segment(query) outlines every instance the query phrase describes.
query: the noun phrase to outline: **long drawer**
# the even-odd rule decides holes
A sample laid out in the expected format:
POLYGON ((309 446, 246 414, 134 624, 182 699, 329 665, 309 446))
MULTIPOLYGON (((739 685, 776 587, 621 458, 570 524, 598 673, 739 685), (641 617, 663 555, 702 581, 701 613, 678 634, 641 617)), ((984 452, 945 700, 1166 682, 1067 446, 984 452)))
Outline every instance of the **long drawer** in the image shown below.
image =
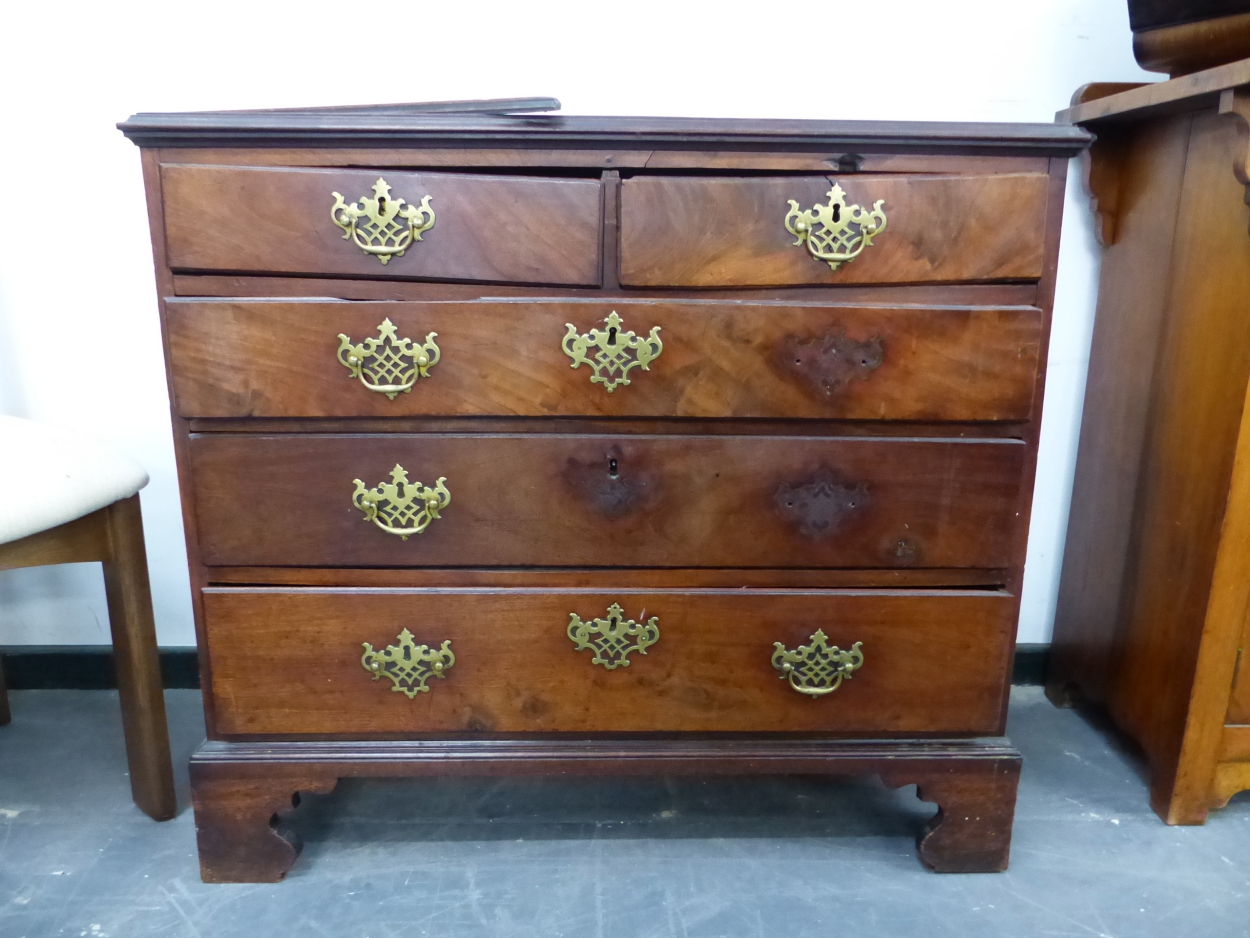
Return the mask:
POLYGON ((601 186, 599 180, 343 169, 309 169, 165 164, 161 171, 168 263, 174 270, 263 272, 580 285, 600 283, 601 186), (379 197, 391 201, 375 219, 364 214, 352 221, 339 204, 362 210, 379 197))
POLYGON ((680 176, 642 176, 622 181, 620 201, 620 281, 626 285, 700 287, 1037 279, 1043 270, 1049 176, 1038 174, 931 176, 857 174, 853 175, 718 179, 680 176), (814 237, 802 238, 794 229, 804 212, 814 237), (866 243, 856 236, 864 228, 871 236, 866 243), (814 209, 823 206, 824 222, 814 209), (846 259, 828 261, 817 255, 846 259))
POLYGON ((211 588, 203 592, 214 728, 219 735, 329 734, 345 736, 446 734, 648 732, 807 732, 849 734, 987 734, 1001 732, 1004 684, 1010 652, 1015 602, 1008 594, 985 592, 595 591, 211 588))
POLYGON ((602 301, 390 303, 211 301, 168 300, 166 310, 176 411, 186 417, 326 417, 452 415, 729 417, 981 421, 1027 420, 1031 413, 1042 334, 1042 316, 1037 308, 887 307, 602 301), (620 363, 604 367, 598 360, 619 347, 620 363), (607 321, 617 315, 616 333, 607 321))
POLYGON ((903 566, 1002 568, 1014 564, 1014 532, 1026 446, 1015 440, 540 434, 255 435, 210 433, 193 435, 189 447, 202 558, 209 565, 348 566, 898 567, 903 566), (428 496, 438 517, 422 514, 428 496))

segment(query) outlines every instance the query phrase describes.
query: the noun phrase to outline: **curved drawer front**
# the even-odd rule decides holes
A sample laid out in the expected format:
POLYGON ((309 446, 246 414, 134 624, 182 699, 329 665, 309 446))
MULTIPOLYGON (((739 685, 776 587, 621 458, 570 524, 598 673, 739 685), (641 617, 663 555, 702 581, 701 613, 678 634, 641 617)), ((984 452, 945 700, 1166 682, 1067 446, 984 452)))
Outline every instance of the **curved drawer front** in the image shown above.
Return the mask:
POLYGON ((169 301, 166 309, 176 410, 186 417, 319 417, 447 415, 728 417, 983 421, 1027 420, 1031 413, 1042 332, 1042 315, 1036 308, 778 306, 757 304, 614 302, 488 302, 400 303, 169 301), (633 332, 635 346, 658 339, 659 355, 641 362, 653 349, 623 349, 616 368, 599 365, 600 348, 586 344, 581 362, 569 353, 574 341, 595 331, 606 346, 613 313, 619 333, 633 332), (356 374, 348 365, 344 343, 365 350, 366 365, 387 375, 356 374), (438 362, 418 375, 416 358, 422 350, 438 362))
POLYGON ((902 566, 1004 568, 1017 561, 1012 544, 1026 446, 1016 440, 914 440, 756 436, 587 436, 571 434, 485 435, 397 434, 358 436, 201 434, 191 438, 190 453, 203 562, 211 565, 348 566, 897 567, 902 566), (391 484, 398 466, 407 479, 391 501, 404 509, 387 523, 398 529, 422 528, 402 540, 379 527, 385 517, 369 518, 366 492, 391 484), (419 499, 407 484, 427 489, 419 499), (433 511, 419 514, 426 496, 433 511), (442 478, 447 493, 433 492, 442 478))
POLYGON ((169 267, 175 270, 289 273, 530 283, 592 285, 600 282, 601 184, 596 180, 562 179, 367 170, 260 168, 164 164, 161 173, 169 267), (386 245, 379 239, 369 242, 369 216, 360 217, 354 231, 335 222, 336 193, 347 206, 364 207, 380 178, 387 184, 393 205, 404 199, 403 212, 411 208, 419 240, 408 233, 409 224, 400 214, 388 220, 401 243, 408 242, 401 256, 365 252, 357 240, 380 252, 386 245))
POLYGON ((896 176, 859 174, 835 178, 844 195, 837 216, 842 223, 856 216, 854 205, 862 208, 863 222, 843 230, 829 209, 832 176, 722 179, 679 177, 635 177, 621 183, 620 280, 626 285, 703 287, 1037 279, 1043 271, 1048 176, 1037 174, 982 176, 896 176), (822 206, 830 227, 823 226, 812 209, 822 206), (818 236, 807 240, 805 230, 794 231, 801 221, 818 236), (831 263, 813 254, 852 258, 831 263), (864 229, 871 236, 865 245, 857 236, 864 229), (791 214, 791 201, 808 216, 791 214), (881 216, 868 218, 879 201, 881 216))
MULTIPOLYGON (((714 591, 600 592, 594 591, 209 588, 203 592, 215 729, 220 734, 402 735, 579 732, 822 732, 856 734, 989 734, 999 732, 1014 620, 1015 599, 1002 593, 714 591), (611 669, 592 663, 593 652, 569 640, 569 620, 602 617, 614 604, 633 620, 653 623, 655 640, 623 666, 611 669), (857 650, 862 658, 836 690, 818 697, 798 693, 774 663, 778 643, 791 650, 810 645, 818 629, 827 646, 857 650), (365 669, 381 653, 404 642, 451 664, 413 681, 409 669, 400 680, 365 669)), ((409 655, 402 668, 411 669, 419 656, 409 655)))

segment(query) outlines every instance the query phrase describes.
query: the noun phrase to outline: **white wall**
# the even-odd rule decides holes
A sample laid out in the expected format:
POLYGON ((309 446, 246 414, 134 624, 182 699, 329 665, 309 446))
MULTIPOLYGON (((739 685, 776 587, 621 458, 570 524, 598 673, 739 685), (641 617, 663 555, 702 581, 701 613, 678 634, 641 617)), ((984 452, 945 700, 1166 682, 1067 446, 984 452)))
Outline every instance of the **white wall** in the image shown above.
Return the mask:
MULTIPOLYGON (((200 3, 71 0, 65 3, 13 3, 0 12, 0 101, 4 132, 0 161, 6 207, 0 229, 0 410, 110 436, 147 466, 153 480, 142 496, 159 635, 164 646, 194 643, 138 152, 112 125, 135 111, 281 107, 546 94, 561 98, 567 113, 847 119, 1050 121, 1078 85, 1091 80, 1150 80, 1133 63, 1124 0, 944 0, 878 0, 870 4, 641 1, 630 3, 517 2, 361 4, 259 0, 200 3)), ((1084 376, 1097 261, 1079 187, 1069 189, 1040 466, 1020 639, 1044 642, 1050 631, 1084 376)), ((0 644, 104 643, 109 640, 101 576, 92 564, 0 573, 0 644)))

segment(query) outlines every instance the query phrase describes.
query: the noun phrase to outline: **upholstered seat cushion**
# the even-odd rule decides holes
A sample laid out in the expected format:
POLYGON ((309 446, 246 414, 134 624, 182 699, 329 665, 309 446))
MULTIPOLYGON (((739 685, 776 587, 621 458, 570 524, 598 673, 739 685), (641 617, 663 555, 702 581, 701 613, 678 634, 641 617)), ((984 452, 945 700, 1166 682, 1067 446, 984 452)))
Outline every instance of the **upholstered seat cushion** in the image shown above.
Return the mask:
POLYGON ((148 482, 148 476, 143 467, 126 455, 99 441, 24 419, 0 415, 0 543, 6 543, 52 528, 90 513, 134 494, 148 482))

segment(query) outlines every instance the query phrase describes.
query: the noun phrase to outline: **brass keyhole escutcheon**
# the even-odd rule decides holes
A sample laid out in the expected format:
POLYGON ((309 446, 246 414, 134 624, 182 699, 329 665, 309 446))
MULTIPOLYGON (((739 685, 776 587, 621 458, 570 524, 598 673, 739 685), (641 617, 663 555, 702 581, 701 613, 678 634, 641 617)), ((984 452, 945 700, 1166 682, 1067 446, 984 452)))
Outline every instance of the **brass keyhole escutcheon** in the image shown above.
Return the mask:
POLYGON ((432 677, 445 678, 448 670, 455 664, 455 656, 451 649, 451 640, 444 640, 436 650, 424 644, 418 645, 410 631, 405 627, 397 637, 398 643, 375 651, 371 643, 363 642, 362 666, 376 681, 385 675, 392 683, 392 691, 403 693, 411 700, 419 693, 428 693, 430 689, 426 682, 432 677))
POLYGON ((397 463, 391 473, 391 483, 380 483, 371 490, 359 479, 352 480, 355 486, 351 501, 364 515, 364 519, 372 522, 379 528, 406 541, 410 535, 420 534, 434 521, 441 517, 440 512, 448 506, 451 500, 445 477, 440 477, 433 487, 424 486, 421 482, 409 482, 406 470, 397 463))
POLYGON ((843 188, 836 182, 827 193, 828 203, 824 205, 816 204, 811 209, 800 211, 798 201, 788 200, 790 209, 784 220, 785 228, 795 237, 794 246, 805 246, 812 257, 828 263, 832 270, 837 270, 840 265, 854 260, 862 251, 873 243, 873 238, 886 229, 887 219, 883 208, 884 200, 878 200, 870 210, 857 205, 847 205, 843 188))
POLYGON ((650 364, 663 352, 663 345, 659 337, 660 327, 654 326, 646 337, 637 336, 633 331, 622 330, 622 318, 613 310, 606 319, 607 329, 595 328, 584 334, 579 334, 576 325, 566 323, 567 331, 562 343, 563 350, 572 360, 572 368, 588 365, 593 372, 590 382, 602 384, 610 394, 618 387, 630 384, 629 372, 637 367, 648 372, 650 364))
POLYGON ((626 618, 622 607, 616 602, 607 608, 606 617, 584 621, 575 613, 571 613, 567 633, 577 651, 593 650, 592 664, 601 666, 608 670, 630 665, 629 656, 634 653, 646 654, 646 649, 658 642, 660 635, 658 617, 654 616, 644 622, 639 622, 626 618))
POLYGON ((422 234, 434 226, 437 217, 430 206, 431 196, 426 194, 417 206, 406 204, 404 198, 390 198, 390 186, 381 176, 373 186, 373 197, 363 196, 356 202, 347 203, 339 192, 331 192, 335 200, 331 208, 332 222, 344 231, 343 239, 351 241, 366 254, 376 256, 383 265, 387 265, 392 257, 403 255, 413 242, 422 240, 422 234))

